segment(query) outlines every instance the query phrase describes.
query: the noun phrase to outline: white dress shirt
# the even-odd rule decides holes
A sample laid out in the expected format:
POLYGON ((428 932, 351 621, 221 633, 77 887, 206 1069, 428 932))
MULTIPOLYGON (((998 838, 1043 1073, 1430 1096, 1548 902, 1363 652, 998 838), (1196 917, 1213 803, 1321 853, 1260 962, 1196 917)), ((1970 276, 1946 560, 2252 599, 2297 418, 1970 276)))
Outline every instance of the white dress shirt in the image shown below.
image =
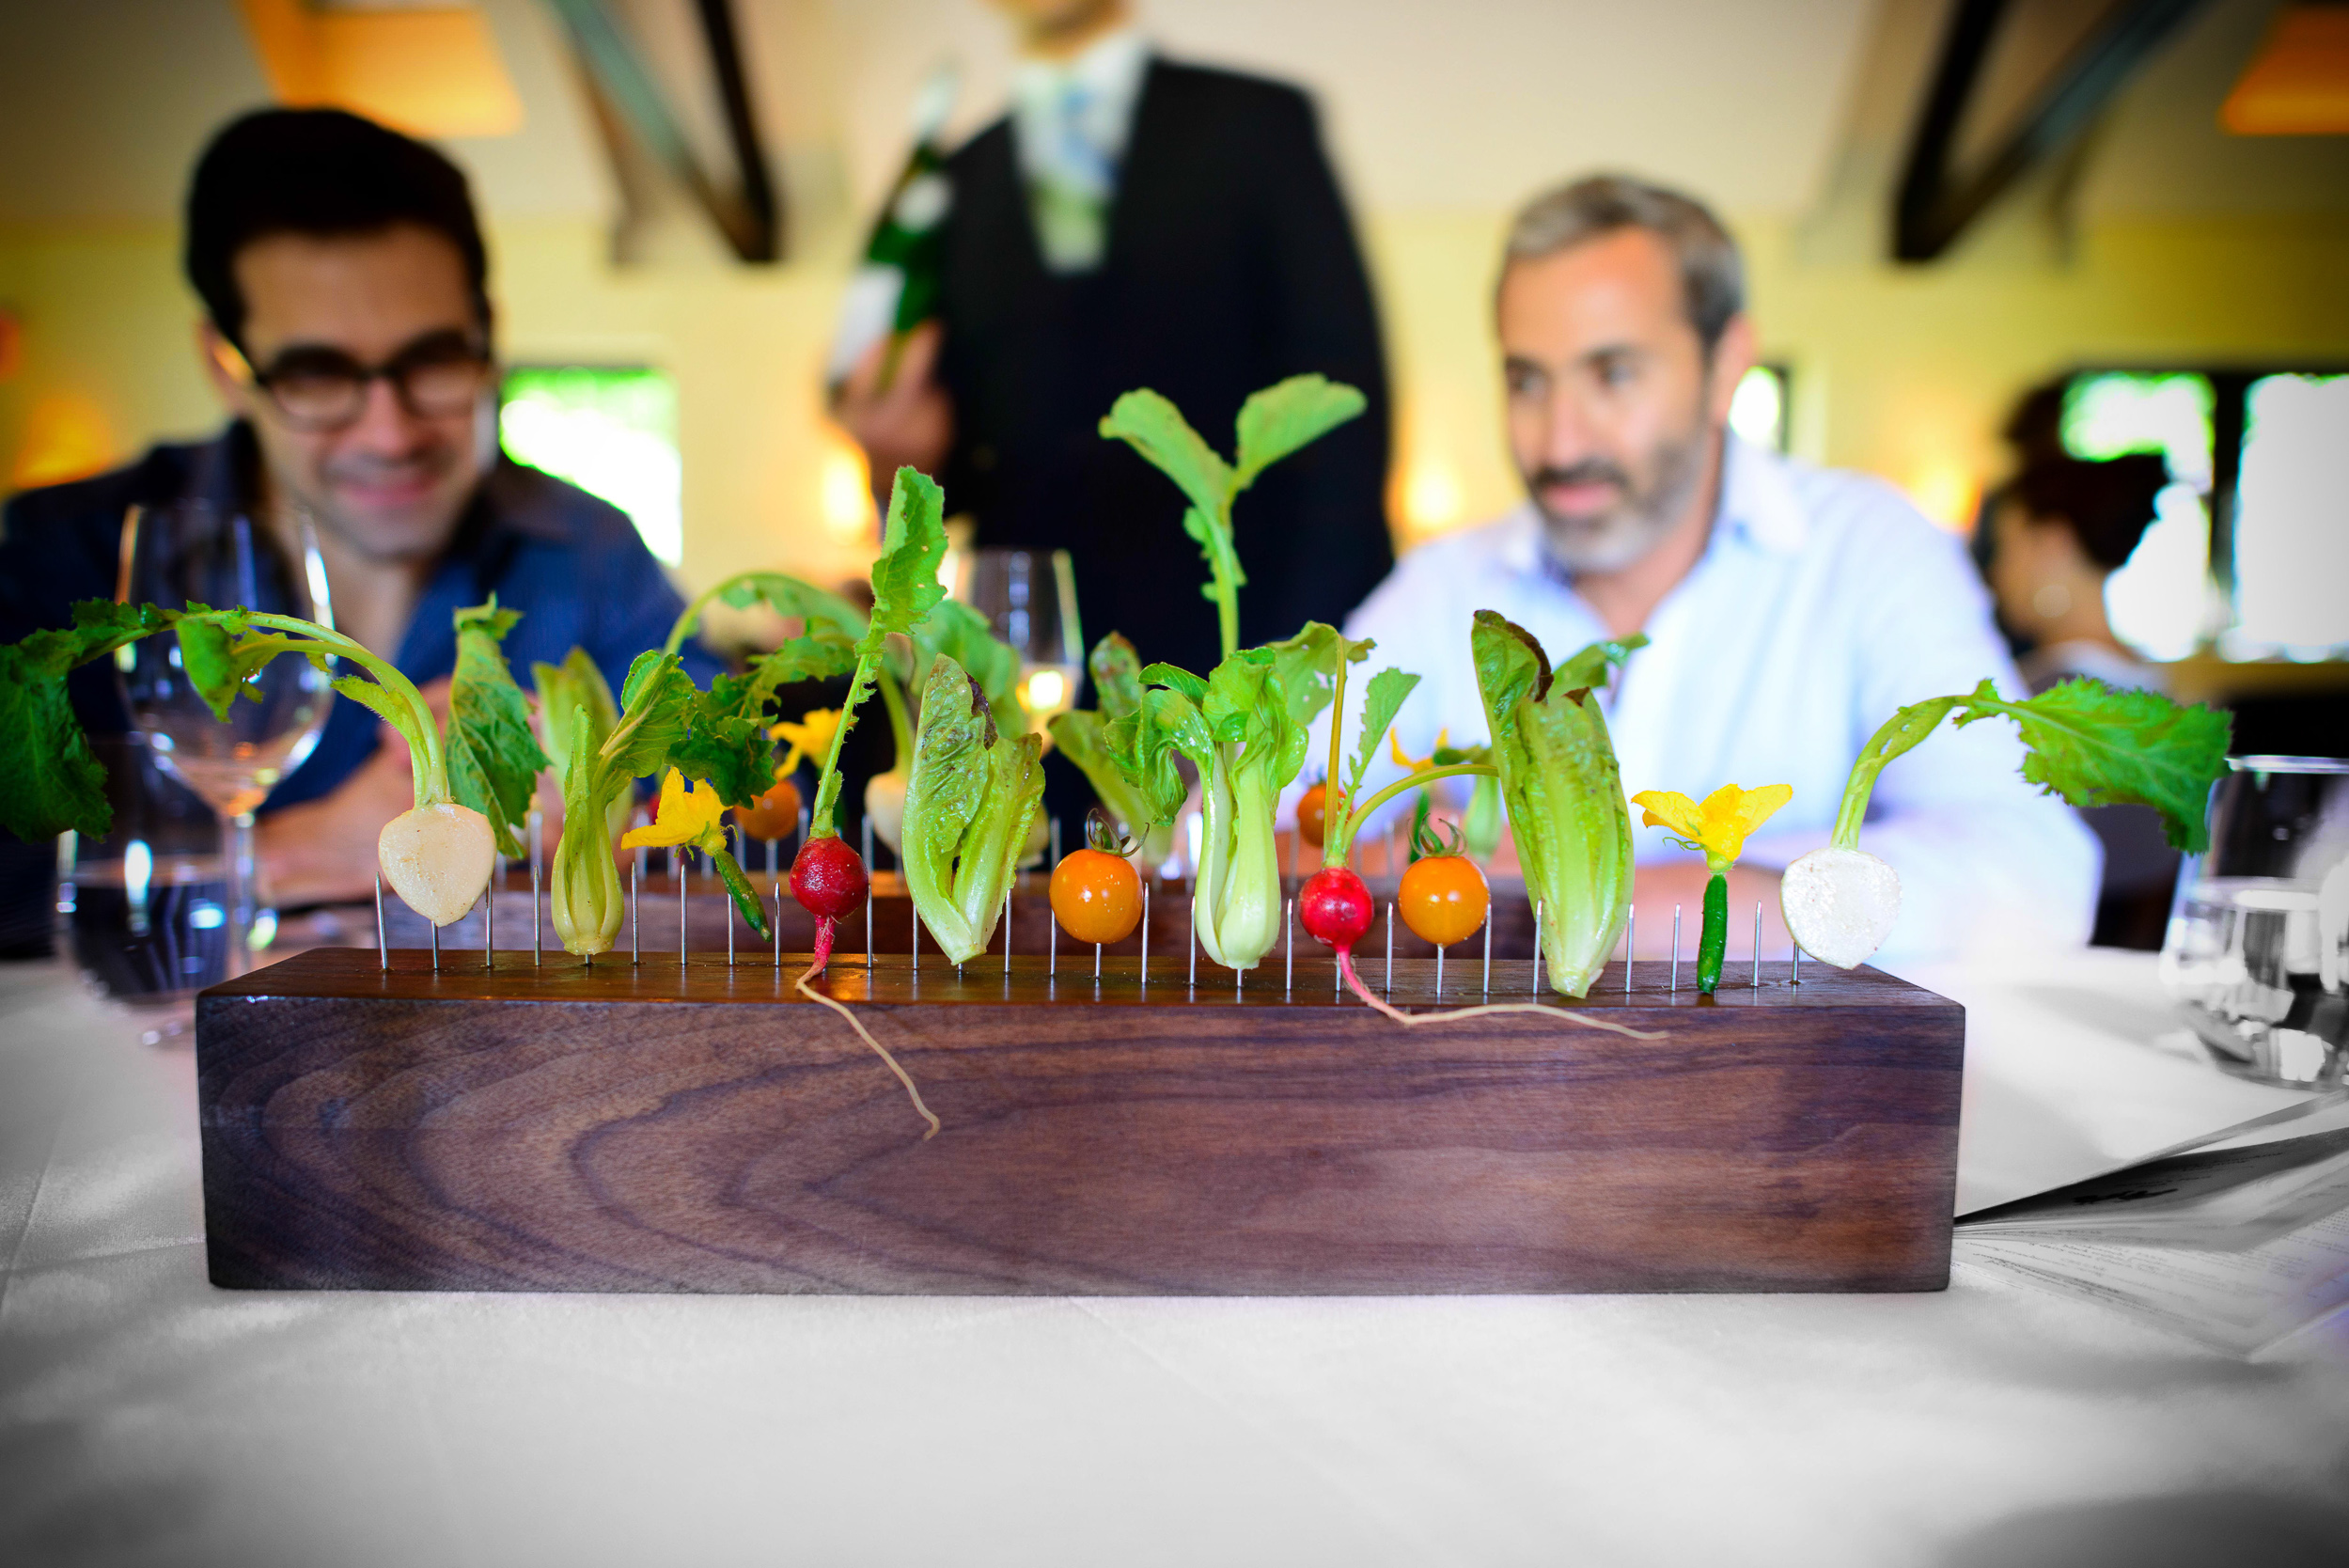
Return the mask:
MULTIPOLYGON (((1790 461, 1730 435, 1720 506, 1704 555, 1651 615, 1648 647, 1635 653, 1604 700, 1626 792, 1668 789, 1699 799, 1722 784, 1792 784, 1794 797, 1746 846, 1741 863, 1776 870, 1828 839, 1851 764, 1869 737, 1902 704, 1967 691, 1988 676, 2011 698, 2027 695, 1989 619, 1987 596, 1957 539, 1928 523, 1894 488, 1873 478, 1790 461)), ((1861 846, 1893 865, 1903 883, 1903 912, 1884 956, 1907 959, 2024 944, 2079 944, 2092 922, 2099 867, 2095 842, 2070 809, 2020 778, 2023 746, 2012 723, 1998 719, 1939 731, 1885 770, 1874 790, 1861 846)), ((1427 756, 1441 728, 1459 745, 1488 740, 1469 648, 1472 613, 1494 609, 1536 635, 1555 663, 1608 633, 1589 605, 1545 561, 1539 517, 1529 502, 1495 523, 1434 540, 1407 556, 1347 622, 1349 635, 1375 637, 1378 649, 1350 675, 1350 691, 1379 667, 1402 667, 1424 678, 1398 718, 1398 737, 1413 756, 1427 756)), ((1641 862, 1685 858, 1658 827, 1634 830, 1641 862)), ((1390 781, 1401 771, 1383 761, 1371 777, 1390 781)), ((1311 757, 1326 756, 1325 719, 1311 757)))

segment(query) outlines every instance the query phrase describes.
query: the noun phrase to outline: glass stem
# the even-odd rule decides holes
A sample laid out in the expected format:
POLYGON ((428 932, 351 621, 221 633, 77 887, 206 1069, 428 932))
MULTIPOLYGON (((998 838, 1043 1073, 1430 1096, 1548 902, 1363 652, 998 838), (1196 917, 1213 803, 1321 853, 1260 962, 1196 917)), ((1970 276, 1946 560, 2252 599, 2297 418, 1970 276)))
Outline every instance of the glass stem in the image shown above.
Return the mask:
POLYGON ((227 899, 228 917, 228 943, 225 972, 229 979, 245 973, 253 966, 251 938, 257 914, 254 903, 255 815, 248 811, 230 816, 224 825, 227 839, 227 899))

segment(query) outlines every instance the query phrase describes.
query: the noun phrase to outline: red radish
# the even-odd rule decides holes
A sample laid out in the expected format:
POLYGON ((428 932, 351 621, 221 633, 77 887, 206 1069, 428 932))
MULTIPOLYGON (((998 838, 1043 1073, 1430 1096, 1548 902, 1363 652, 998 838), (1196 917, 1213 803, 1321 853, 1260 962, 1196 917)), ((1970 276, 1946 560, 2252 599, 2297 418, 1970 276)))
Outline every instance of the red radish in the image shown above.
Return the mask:
POLYGON ((1351 956, 1354 946, 1370 932, 1375 917, 1374 904, 1361 877, 1346 865, 1326 866, 1306 881, 1298 896, 1299 919, 1308 933, 1335 950, 1341 973, 1350 988, 1369 1005, 1392 1014, 1393 1011, 1373 998, 1357 976, 1351 956))
POLYGON ((1604 1029, 1642 1040, 1664 1038, 1660 1033, 1639 1030, 1569 1010, 1520 1003, 1491 1004, 1434 1013, 1407 1014, 1372 994, 1361 980, 1352 960, 1353 948, 1370 932, 1374 921, 1374 905, 1365 883, 1349 866, 1327 866, 1306 881, 1298 896, 1298 916, 1308 933, 1335 950, 1342 978, 1360 1000, 1381 1013, 1409 1027, 1515 1011, 1537 1012, 1562 1022, 1604 1029))
POLYGON ((816 918, 816 933, 810 973, 820 973, 826 967, 835 938, 836 922, 863 905, 869 893, 869 876, 860 856, 836 835, 806 839, 795 855, 789 881, 794 899, 816 918))

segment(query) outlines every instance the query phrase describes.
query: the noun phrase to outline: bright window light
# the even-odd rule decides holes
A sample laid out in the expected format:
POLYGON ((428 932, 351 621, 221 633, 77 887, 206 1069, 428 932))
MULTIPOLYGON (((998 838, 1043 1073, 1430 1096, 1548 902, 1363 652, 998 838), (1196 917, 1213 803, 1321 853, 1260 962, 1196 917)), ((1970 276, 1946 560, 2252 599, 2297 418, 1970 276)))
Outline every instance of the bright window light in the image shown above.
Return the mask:
POLYGON ((2292 657, 2317 658, 2349 643, 2349 377, 2275 375, 2259 379, 2248 388, 2234 532, 2237 634, 2246 653, 2280 652, 2292 657))
POLYGON ((678 566, 682 557, 681 468, 677 441, 677 399, 673 382, 662 371, 639 368, 557 367, 515 368, 506 376, 500 433, 505 449, 516 460, 568 480, 619 508, 632 518, 649 549, 666 565, 678 566))
POLYGON ((2129 560, 2106 582, 2106 606, 2115 635, 2151 660, 2181 659, 2195 651, 2223 614, 2215 611, 2208 546, 2214 387, 2207 377, 2194 373, 2114 373, 2080 375, 2066 389, 2061 424, 2063 446, 2076 459, 2102 461, 2136 453, 2157 452, 2164 457, 2172 482, 2156 497, 2156 514, 2129 560))
POLYGON ((2173 482, 2156 496, 2156 516, 2125 564, 2106 579, 2105 596, 2107 615, 2115 635, 2148 659, 2165 661, 2184 658, 2196 651, 2211 610, 2207 515, 2200 496, 2188 485, 2173 482))
POLYGON ((2060 432, 2067 450, 2079 459, 2103 460, 2137 452, 2159 451, 2167 458, 2171 477, 2205 494, 2210 491, 2214 391, 2207 377, 2194 374, 2104 373, 2076 377, 2066 389, 2060 432))
POLYGON ((1729 417, 1731 428, 1747 440, 1771 450, 1787 450, 1789 431, 1787 411, 1790 373, 1783 366, 1757 365, 1748 369, 1734 391, 1729 417))

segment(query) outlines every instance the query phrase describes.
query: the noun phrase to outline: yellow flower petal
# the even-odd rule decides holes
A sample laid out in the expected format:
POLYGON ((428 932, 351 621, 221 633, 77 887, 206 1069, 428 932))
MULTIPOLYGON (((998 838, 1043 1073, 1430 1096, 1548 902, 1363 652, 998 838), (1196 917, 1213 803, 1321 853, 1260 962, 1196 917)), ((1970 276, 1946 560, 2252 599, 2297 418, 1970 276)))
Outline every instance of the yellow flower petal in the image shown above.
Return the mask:
POLYGON ((827 754, 841 719, 840 710, 819 710, 806 712, 798 723, 780 722, 770 728, 769 738, 790 741, 791 748, 780 766, 782 773, 791 773, 804 758, 819 757, 827 754))
POLYGON ((726 808, 714 785, 691 783, 673 767, 665 777, 653 823, 631 829, 621 837, 622 848, 693 846, 708 850, 724 848, 724 833, 718 823, 726 808))
POLYGON ((1699 806, 1689 797, 1676 792, 1647 791, 1635 794, 1631 800, 1643 808, 1643 826, 1667 826, 1686 839, 1699 838, 1700 819, 1699 806))
POLYGON ((1777 784, 1747 790, 1728 783, 1707 796, 1701 805, 1675 792, 1643 792, 1631 798, 1643 808, 1643 826, 1664 825, 1704 853, 1709 866, 1715 871, 1724 870, 1737 859, 1746 838, 1793 798, 1791 785, 1777 784))
POLYGON ((1446 749, 1449 732, 1448 728, 1440 729, 1430 756, 1423 759, 1412 759, 1405 754, 1401 745, 1399 729, 1390 729, 1388 732, 1390 758, 1395 763, 1413 774, 1434 766, 1434 754, 1446 749))

